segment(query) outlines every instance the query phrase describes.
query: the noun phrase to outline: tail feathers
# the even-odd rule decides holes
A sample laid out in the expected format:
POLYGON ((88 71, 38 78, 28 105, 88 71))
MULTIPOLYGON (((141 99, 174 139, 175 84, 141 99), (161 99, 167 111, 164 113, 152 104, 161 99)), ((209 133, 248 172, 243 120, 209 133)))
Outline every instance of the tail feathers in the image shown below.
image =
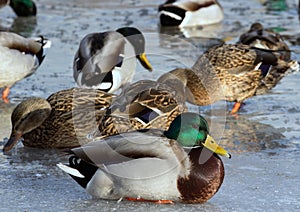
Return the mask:
POLYGON ((51 41, 46 38, 43 37, 43 36, 39 36, 41 37, 35 39, 37 43, 38 42, 41 43, 42 46, 41 49, 36 55, 38 63, 39 66, 43 61, 46 55, 47 49, 49 49, 51 46, 51 41))
POLYGON ((75 176, 73 177, 85 178, 85 176, 81 174, 78 170, 70 167, 61 163, 58 163, 57 166, 65 172, 69 174, 70 175, 75 176))
POLYGON ((87 185, 94 175, 98 169, 99 168, 95 166, 80 159, 76 156, 71 156, 69 159, 69 166, 60 163, 56 165, 58 166, 58 167, 67 173, 80 185, 84 188, 88 187, 87 186, 87 185))

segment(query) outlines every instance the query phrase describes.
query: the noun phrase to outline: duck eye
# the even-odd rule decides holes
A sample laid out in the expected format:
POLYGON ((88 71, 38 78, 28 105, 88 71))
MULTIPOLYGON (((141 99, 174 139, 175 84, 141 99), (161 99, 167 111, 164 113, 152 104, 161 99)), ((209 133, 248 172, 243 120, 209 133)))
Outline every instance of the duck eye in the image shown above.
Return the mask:
POLYGON ((192 127, 198 130, 199 130, 199 125, 197 124, 192 124, 192 127))

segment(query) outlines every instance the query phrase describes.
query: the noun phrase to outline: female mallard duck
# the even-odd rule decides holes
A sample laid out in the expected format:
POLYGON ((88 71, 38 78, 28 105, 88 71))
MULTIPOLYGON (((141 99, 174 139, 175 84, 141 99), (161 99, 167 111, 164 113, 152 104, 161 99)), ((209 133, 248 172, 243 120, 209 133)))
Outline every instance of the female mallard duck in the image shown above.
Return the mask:
POLYGON ((96 129, 99 118, 103 113, 103 109, 109 106, 114 96, 113 94, 108 94, 102 91, 90 89, 71 88, 73 89, 64 90, 53 94, 46 100, 42 98, 33 97, 21 102, 14 110, 11 117, 12 125, 12 131, 9 139, 4 147, 4 152, 6 152, 13 148, 20 139, 23 138, 23 144, 30 147, 49 148, 65 148, 76 147, 89 141, 86 137, 88 132, 96 129))
POLYGON ((147 80, 141 80, 132 84, 123 90, 121 94, 116 97, 110 107, 106 111, 105 115, 100 118, 98 129, 90 134, 89 133, 90 138, 104 137, 132 130, 155 128, 160 129, 167 129, 176 116, 187 110, 185 103, 185 84, 184 79, 166 78, 159 82, 147 80))
POLYGON ((130 82, 134 74, 136 66, 136 57, 147 70, 152 70, 151 64, 148 61, 145 54, 145 39, 142 33, 138 29, 131 27, 125 27, 115 30, 117 31, 110 31, 99 33, 92 33, 85 36, 80 43, 79 48, 74 58, 73 75, 75 80, 80 87, 95 88, 111 93, 115 91, 123 85, 130 82))
POLYGON ((286 61, 290 61, 290 56, 291 56, 289 47, 288 46, 284 41, 281 35, 271 30, 266 30, 261 23, 255 22, 257 23, 253 23, 248 31, 240 36, 239 41, 240 43, 259 48, 265 49, 274 50, 280 59, 282 59, 286 61))
POLYGON ((185 78, 187 88, 186 95, 187 101, 197 105, 208 105, 220 100, 232 101, 236 102, 231 112, 233 114, 237 112, 244 100, 256 94, 257 89, 264 85, 264 80, 268 74, 271 67, 279 69, 285 69, 290 68, 286 62, 277 58, 273 53, 262 49, 252 48, 247 45, 239 44, 223 44, 225 45, 212 47, 203 54, 196 62, 191 69, 177 69, 165 74, 168 75, 174 75, 174 77, 185 78))
POLYGON ((178 68, 160 76, 157 82, 146 80, 136 82, 132 84, 121 93, 107 110, 104 116, 100 118, 98 130, 90 134, 91 138, 103 137, 133 130, 153 128, 167 129, 174 118, 181 113, 186 111, 185 100, 195 105, 208 105, 220 100, 236 101, 237 102, 231 113, 233 114, 237 112, 239 108, 237 108, 242 101, 254 95, 256 90, 262 82, 263 77, 267 74, 269 68, 265 65, 277 65, 277 58, 270 52, 266 52, 263 50, 253 49, 245 45, 237 44, 235 45, 225 45, 213 48, 206 52, 197 62, 192 69, 187 69, 178 68))
POLYGON ((180 201, 186 203, 203 203, 210 199, 219 189, 223 181, 224 175, 224 167, 222 162, 218 155, 225 156, 230 158, 230 154, 217 144, 209 134, 208 125, 205 119, 200 115, 193 113, 183 113, 175 118, 168 130, 164 131, 156 129, 152 129, 147 131, 134 131, 107 137, 90 143, 81 147, 75 148, 70 151, 73 156, 70 157, 68 166, 58 163, 58 167, 65 171, 91 195, 96 198, 109 199, 113 199, 117 200, 123 198, 131 200, 146 201, 161 203, 171 203, 174 201, 180 201))
POLYGON ((299 65, 297 61, 289 59, 291 56, 289 47, 284 41, 280 34, 274 32, 270 30, 267 30, 263 28, 262 24, 258 23, 251 24, 251 26, 249 31, 241 35, 239 42, 245 44, 258 48, 270 50, 279 58, 277 66, 273 66, 270 70, 257 90, 256 95, 265 93, 269 90, 277 85, 282 78, 290 73, 295 72, 299 70, 299 65))
POLYGON ((31 0, 0 0, 0 7, 2 7, 8 5, 11 7, 18 16, 35 16, 36 14, 36 7, 35 3, 31 0))
POLYGON ((2 98, 5 102, 9 102, 8 101, 9 88, 19 81, 35 72, 39 66, 42 62, 45 56, 45 49, 50 47, 50 41, 41 37, 35 40, 23 37, 14 33, 8 32, 0 32, 0 88, 5 87, 2 93, 2 98))
POLYGON ((160 24, 163 26, 171 26, 188 27, 192 27, 204 25, 214 24, 222 21, 224 17, 223 10, 221 6, 217 0, 167 0, 164 4, 160 5, 158 10, 159 12, 160 24))

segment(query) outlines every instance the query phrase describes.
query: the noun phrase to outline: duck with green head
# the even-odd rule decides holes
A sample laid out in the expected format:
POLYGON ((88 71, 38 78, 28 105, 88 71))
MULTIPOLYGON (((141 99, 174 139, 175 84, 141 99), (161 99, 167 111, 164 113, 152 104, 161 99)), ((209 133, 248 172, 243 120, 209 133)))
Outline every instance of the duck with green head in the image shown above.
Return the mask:
POLYGON ((81 147, 75 148, 70 151, 72 155, 69 160, 69 165, 58 164, 58 167, 65 171, 91 195, 96 198, 120 200, 119 199, 124 198, 130 200, 138 200, 155 202, 160 203, 171 203, 174 201, 178 201, 186 203, 202 203, 207 201, 219 190, 224 178, 224 167, 219 155, 230 158, 230 154, 217 144, 215 140, 210 136, 207 122, 203 117, 195 113, 183 113, 175 118, 171 124, 168 130, 164 131, 157 129, 134 131, 111 136, 92 142, 81 147))
POLYGON ((13 9, 17 16, 35 16, 37 11, 35 3, 31 0, 1 0, 0 3, 0 7, 3 6, 8 5, 13 9))

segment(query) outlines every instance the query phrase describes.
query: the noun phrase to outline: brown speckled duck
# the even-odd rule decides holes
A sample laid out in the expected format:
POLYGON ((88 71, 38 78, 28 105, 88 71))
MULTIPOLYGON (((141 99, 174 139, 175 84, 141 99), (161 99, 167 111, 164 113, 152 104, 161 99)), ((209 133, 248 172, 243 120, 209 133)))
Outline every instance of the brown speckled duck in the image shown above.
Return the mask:
POLYGON ((154 128, 163 129, 167 129, 176 116, 187 110, 185 103, 185 84, 184 79, 174 78, 166 78, 158 81, 142 80, 133 83, 121 92, 122 93, 115 98, 111 106, 107 110, 105 115, 100 118, 98 129, 89 136, 94 137, 103 137, 133 130, 154 128))
POLYGON ((102 91, 90 89, 71 88, 73 89, 64 90, 54 93, 46 99, 35 97, 30 98, 20 103, 14 110, 11 117, 12 125, 12 131, 9 139, 4 147, 4 152, 6 152, 13 148, 22 137, 24 146, 43 148, 69 148, 79 146, 89 141, 86 137, 87 133, 97 128, 99 118, 103 114, 103 110, 109 106, 114 96, 113 94, 108 94, 102 91))
POLYGON ((249 45, 253 47, 270 50, 275 54, 278 59, 278 65, 272 67, 257 90, 255 95, 263 94, 267 92, 272 88, 276 86, 283 77, 293 72, 299 71, 299 65, 297 61, 291 59, 291 52, 288 46, 284 41, 281 35, 271 30, 266 30, 261 23, 253 23, 250 28, 249 31, 241 35, 239 41, 241 43, 249 45))
POLYGON ((81 147, 75 148, 70 150, 71 155, 68 165, 58 164, 58 167, 67 173, 91 195, 95 198, 117 200, 124 199, 136 201, 146 201, 158 203, 172 203, 175 201, 186 203, 203 203, 213 197, 222 184, 224 177, 224 168, 223 163, 218 155, 224 156, 230 158, 230 154, 217 144, 209 134, 208 124, 203 117, 195 113, 182 113, 173 120, 170 126, 167 130, 155 129, 140 131, 133 131, 121 134, 106 137, 87 144, 81 147))
POLYGON ((279 58, 285 60, 285 61, 289 61, 291 56, 289 47, 288 46, 284 41, 282 37, 279 33, 273 32, 275 31, 265 29, 261 23, 256 22, 252 24, 249 30, 241 35, 239 39, 239 43, 245 44, 254 47, 265 49, 274 50, 278 52, 279 58))
MULTIPOLYGON (((257 91, 261 86, 265 85, 265 80, 269 73, 271 68, 284 69, 291 69, 290 64, 277 58, 275 54, 267 50, 260 49, 241 44, 222 44, 224 45, 212 47, 201 56, 198 59, 191 69, 180 69, 170 72, 176 75, 181 74, 185 74, 187 79, 187 86, 191 92, 187 96, 187 100, 194 104, 201 105, 208 105, 220 100, 236 102, 231 112, 231 115, 237 113, 243 101, 248 98, 258 94, 257 91)), ((298 63, 294 60, 292 68, 298 69, 298 63)))

